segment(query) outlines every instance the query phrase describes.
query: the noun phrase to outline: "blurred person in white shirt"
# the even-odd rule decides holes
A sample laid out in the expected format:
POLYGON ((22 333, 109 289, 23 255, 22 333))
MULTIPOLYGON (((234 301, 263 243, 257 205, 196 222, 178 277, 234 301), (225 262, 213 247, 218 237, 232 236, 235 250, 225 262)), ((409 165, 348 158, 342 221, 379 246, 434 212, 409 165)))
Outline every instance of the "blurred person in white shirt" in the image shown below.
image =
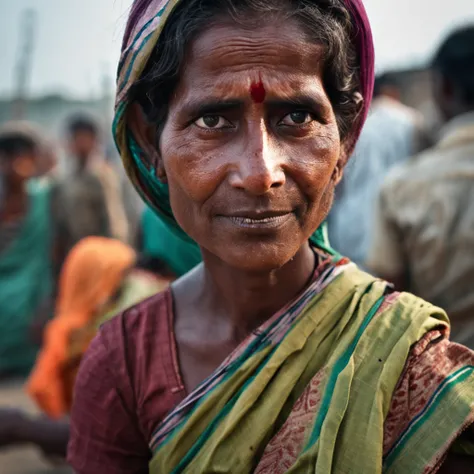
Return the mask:
POLYGON ((426 146, 427 142, 422 115, 414 109, 403 104, 400 100, 401 95, 396 73, 386 73, 376 78, 374 93, 375 95, 370 114, 355 150, 354 155, 349 162, 342 182, 336 190, 335 202, 329 217, 329 234, 333 247, 359 265, 363 267, 367 257, 374 225, 375 201, 384 179, 393 166, 403 162, 426 146))

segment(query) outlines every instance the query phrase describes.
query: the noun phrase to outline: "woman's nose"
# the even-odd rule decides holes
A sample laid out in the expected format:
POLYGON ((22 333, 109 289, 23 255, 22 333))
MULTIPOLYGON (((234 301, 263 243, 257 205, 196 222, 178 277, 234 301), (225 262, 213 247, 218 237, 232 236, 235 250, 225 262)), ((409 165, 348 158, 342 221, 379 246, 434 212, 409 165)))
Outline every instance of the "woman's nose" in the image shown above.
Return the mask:
POLYGON ((268 135, 265 130, 260 130, 249 139, 242 155, 237 157, 237 165, 231 181, 232 186, 242 189, 254 195, 262 195, 274 188, 282 186, 285 182, 285 175, 282 165, 282 157, 281 152, 273 141, 268 135))

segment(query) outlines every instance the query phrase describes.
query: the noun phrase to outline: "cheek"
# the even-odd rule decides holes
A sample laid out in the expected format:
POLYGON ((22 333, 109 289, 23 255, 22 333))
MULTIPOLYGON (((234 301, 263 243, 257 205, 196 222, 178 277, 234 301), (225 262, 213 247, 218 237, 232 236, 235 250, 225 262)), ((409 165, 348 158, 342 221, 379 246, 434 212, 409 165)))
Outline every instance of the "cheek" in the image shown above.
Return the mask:
POLYGON ((317 205, 320 200, 329 188, 334 188, 335 184, 335 174, 336 168, 340 159, 342 150, 337 129, 329 130, 323 135, 312 141, 304 151, 299 150, 298 156, 292 159, 291 168, 294 177, 301 191, 308 199, 312 204, 317 205))
POLYGON ((23 179, 27 179, 31 177, 36 173, 36 169, 35 164, 33 160, 25 159, 20 159, 15 161, 13 165, 13 171, 19 178, 23 179))
POLYGON ((205 202, 215 191, 222 179, 223 168, 219 166, 219 160, 214 153, 204 153, 192 150, 192 146, 190 145, 180 146, 165 147, 162 151, 163 164, 170 189, 177 188, 190 200, 199 203, 205 202))
POLYGON ((215 151, 196 150, 195 144, 182 134, 168 133, 164 130, 161 138, 160 153, 166 175, 169 191, 171 207, 178 223, 192 238, 196 232, 201 233, 198 228, 206 211, 206 203, 213 195, 225 176, 225 169, 219 165, 219 157, 215 151))

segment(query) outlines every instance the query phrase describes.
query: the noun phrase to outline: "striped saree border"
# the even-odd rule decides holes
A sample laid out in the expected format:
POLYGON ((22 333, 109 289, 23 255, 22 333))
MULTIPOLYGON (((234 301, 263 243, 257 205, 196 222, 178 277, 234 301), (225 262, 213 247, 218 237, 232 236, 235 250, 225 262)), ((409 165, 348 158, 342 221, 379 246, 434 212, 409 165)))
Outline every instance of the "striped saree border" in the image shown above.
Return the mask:
POLYGON ((248 358, 262 351, 275 349, 299 317, 303 313, 308 302, 320 293, 346 269, 354 265, 344 260, 338 262, 328 258, 321 266, 318 277, 306 290, 303 294, 289 305, 275 315, 238 347, 222 364, 214 373, 205 380, 163 420, 155 430, 149 444, 151 451, 155 452, 165 443, 165 437, 169 441, 174 433, 193 413, 213 390, 231 377, 248 358))
POLYGON ((444 379, 432 396, 421 413, 413 419, 384 459, 383 468, 384 474, 401 474, 407 472, 415 474, 429 472, 425 470, 430 466, 434 468, 446 452, 446 438, 454 440, 470 423, 474 422, 473 403, 468 401, 474 399, 474 366, 468 365, 457 370, 444 379), (437 426, 442 427, 442 432, 438 431, 437 426), (446 433, 451 429, 448 437, 446 433), (426 440, 432 440, 431 444, 426 440))
POLYGON ((311 447, 315 445, 319 438, 321 433, 322 427, 329 409, 339 375, 346 367, 356 348, 358 343, 372 320, 378 313, 385 299, 385 295, 382 295, 375 303, 370 310, 365 318, 354 339, 350 345, 335 364, 333 369, 329 375, 327 385, 315 421, 313 429, 306 446, 304 452, 308 451, 311 447))

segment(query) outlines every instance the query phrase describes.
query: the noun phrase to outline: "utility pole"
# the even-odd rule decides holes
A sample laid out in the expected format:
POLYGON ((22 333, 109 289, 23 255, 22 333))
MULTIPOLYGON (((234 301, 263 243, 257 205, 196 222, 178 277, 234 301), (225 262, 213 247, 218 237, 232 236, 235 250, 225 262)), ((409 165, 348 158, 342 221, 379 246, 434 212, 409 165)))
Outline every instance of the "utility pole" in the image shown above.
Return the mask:
POLYGON ((36 11, 32 9, 28 9, 23 12, 20 24, 20 47, 14 75, 16 90, 13 105, 12 115, 15 120, 24 119, 28 97, 28 89, 29 79, 31 75, 34 43, 36 31, 36 11))

